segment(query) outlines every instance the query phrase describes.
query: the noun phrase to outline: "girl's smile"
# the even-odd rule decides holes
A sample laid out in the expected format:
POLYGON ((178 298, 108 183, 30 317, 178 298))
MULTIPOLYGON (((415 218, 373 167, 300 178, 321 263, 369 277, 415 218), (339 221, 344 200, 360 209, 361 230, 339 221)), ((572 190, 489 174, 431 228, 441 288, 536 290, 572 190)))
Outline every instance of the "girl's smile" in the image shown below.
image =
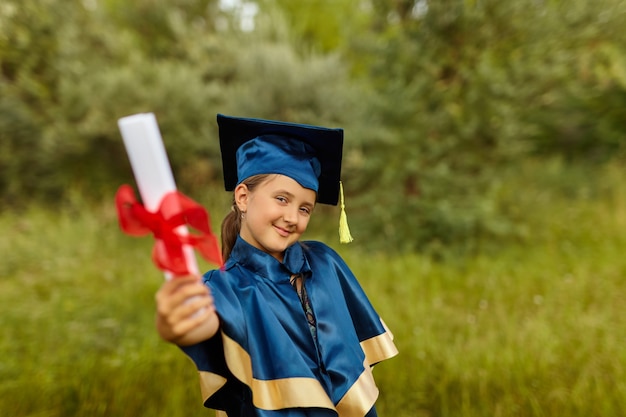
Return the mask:
POLYGON ((278 232, 281 236, 286 237, 291 233, 290 231, 278 226, 274 225, 274 226, 278 232))

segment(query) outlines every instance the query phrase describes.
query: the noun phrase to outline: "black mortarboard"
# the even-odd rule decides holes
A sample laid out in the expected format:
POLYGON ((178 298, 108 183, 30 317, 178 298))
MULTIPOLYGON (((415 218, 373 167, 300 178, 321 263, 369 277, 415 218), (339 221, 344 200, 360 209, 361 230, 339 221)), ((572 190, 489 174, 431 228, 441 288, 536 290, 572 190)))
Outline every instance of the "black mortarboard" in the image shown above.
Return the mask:
POLYGON ((225 186, 227 191, 232 191, 240 182, 253 175, 262 174, 280 174, 289 176, 306 188, 310 188, 317 192, 317 202, 324 204, 335 205, 339 202, 340 179, 343 143, 343 130, 300 124, 259 119, 233 117, 218 114, 217 118, 223 166, 225 186))

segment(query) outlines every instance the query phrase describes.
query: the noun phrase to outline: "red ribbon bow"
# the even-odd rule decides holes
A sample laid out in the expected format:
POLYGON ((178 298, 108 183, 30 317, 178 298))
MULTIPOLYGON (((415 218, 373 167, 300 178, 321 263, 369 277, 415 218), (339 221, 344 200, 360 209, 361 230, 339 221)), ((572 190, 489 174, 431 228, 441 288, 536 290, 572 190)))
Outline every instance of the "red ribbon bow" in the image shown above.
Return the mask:
POLYGON ((188 269, 183 250, 183 245, 193 246, 207 261, 223 266, 223 262, 216 236, 211 232, 209 216, 206 210, 199 204, 177 191, 171 192, 164 196, 156 212, 151 212, 138 202, 131 186, 123 184, 117 191, 115 199, 120 227, 126 233, 133 236, 142 236, 152 233, 156 240, 152 255, 153 260, 159 269, 168 271, 177 276, 189 275, 193 272, 188 269), (187 234, 177 228, 181 226, 190 226, 201 234, 187 234))

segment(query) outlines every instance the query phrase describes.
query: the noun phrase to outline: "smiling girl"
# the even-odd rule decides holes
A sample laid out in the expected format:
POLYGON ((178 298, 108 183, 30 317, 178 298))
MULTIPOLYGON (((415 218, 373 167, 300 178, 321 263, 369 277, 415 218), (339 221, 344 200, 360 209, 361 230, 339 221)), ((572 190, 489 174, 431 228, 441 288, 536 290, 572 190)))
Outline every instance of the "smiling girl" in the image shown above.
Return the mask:
POLYGON ((222 269, 207 272, 200 282, 196 276, 166 281, 157 294, 157 328, 162 338, 178 345, 195 363, 199 372, 204 405, 228 416, 349 417, 376 416, 375 403, 379 393, 370 371, 374 364, 398 354, 391 335, 373 308, 352 272, 336 252, 321 242, 301 241, 316 203, 336 205, 338 201, 343 139, 343 130, 257 119, 239 118, 217 115, 226 189, 233 192, 233 207, 222 223, 222 250, 226 263, 222 269))

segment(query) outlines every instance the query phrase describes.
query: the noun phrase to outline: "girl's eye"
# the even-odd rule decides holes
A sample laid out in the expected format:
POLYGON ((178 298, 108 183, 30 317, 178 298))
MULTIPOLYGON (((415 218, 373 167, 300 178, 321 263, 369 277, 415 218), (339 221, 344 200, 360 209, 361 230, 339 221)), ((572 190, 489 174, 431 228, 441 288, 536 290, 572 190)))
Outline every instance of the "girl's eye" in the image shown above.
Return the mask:
POLYGON ((309 208, 305 207, 301 207, 301 209, 300 210, 304 213, 302 214, 310 215, 311 210, 309 208))
POLYGON ((286 198, 281 196, 277 196, 276 198, 279 202, 284 203, 288 202, 286 198))

